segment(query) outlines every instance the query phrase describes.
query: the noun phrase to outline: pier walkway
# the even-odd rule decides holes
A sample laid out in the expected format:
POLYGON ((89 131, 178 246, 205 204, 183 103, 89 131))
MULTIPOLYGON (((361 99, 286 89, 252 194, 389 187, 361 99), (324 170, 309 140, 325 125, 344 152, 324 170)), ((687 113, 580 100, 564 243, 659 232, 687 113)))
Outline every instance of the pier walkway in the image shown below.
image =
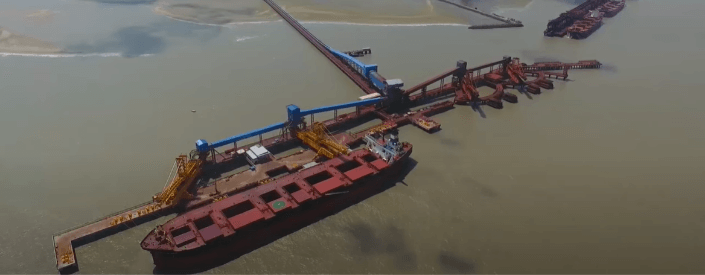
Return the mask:
POLYGON ((79 246, 90 242, 95 239, 103 238, 133 227, 142 223, 153 220, 159 217, 172 213, 172 205, 164 206, 163 204, 150 201, 106 216, 93 221, 56 234, 54 235, 53 239, 57 268, 61 273, 71 273, 77 271, 78 267, 74 249, 79 246))
POLYGON ((553 70, 576 69, 599 69, 602 65, 599 61, 595 60, 582 60, 576 63, 549 62, 539 62, 529 65, 523 64, 521 68, 525 71, 544 71, 553 70))
POLYGON ((373 86, 362 76, 339 59, 332 53, 328 49, 324 43, 322 42, 312 34, 290 15, 277 4, 270 0, 263 0, 287 22, 294 28, 312 44, 325 56, 344 73, 367 94, 372 94, 377 92, 373 86))
POLYGON ((479 14, 491 18, 504 23, 505 24, 491 24, 470 26, 469 29, 486 29, 501 28, 522 27, 525 25, 520 21, 509 18, 507 18, 494 14, 478 10, 477 8, 472 8, 456 3, 446 0, 437 0, 445 3, 479 14))

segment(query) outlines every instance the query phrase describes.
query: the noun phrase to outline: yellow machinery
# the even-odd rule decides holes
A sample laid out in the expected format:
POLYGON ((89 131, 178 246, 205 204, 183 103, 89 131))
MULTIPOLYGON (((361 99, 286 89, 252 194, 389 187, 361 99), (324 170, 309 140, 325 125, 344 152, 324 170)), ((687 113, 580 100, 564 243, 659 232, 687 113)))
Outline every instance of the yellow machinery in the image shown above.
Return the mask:
POLYGON ((324 156, 331 159, 340 154, 349 154, 350 149, 334 140, 329 134, 324 124, 316 121, 309 130, 302 130, 297 132, 296 135, 301 141, 317 152, 317 156, 324 156))
POLYGON ((201 168, 203 161, 199 159, 195 159, 189 160, 186 155, 180 155, 176 160, 177 173, 172 181, 166 186, 162 192, 153 197, 153 200, 166 206, 177 203, 184 198, 190 197, 188 190, 201 173, 201 168))
MULTIPOLYGON (((188 191, 201 174, 201 169, 204 161, 200 159, 190 159, 185 155, 180 155, 176 160, 175 166, 177 167, 177 172, 173 179, 164 188, 162 192, 153 197, 154 201, 164 206, 170 206, 177 203, 183 199, 190 198, 191 196, 188 191)), ((307 130, 301 130, 296 133, 297 137, 303 142, 317 152, 317 156, 324 156, 331 159, 341 154, 349 155, 350 149, 334 140, 322 122, 316 122, 307 130)))
POLYGON ((389 130, 393 128, 392 126, 383 123, 383 124, 378 125, 373 127, 368 130, 367 131, 368 134, 372 134, 373 135, 378 134, 382 134, 389 130))

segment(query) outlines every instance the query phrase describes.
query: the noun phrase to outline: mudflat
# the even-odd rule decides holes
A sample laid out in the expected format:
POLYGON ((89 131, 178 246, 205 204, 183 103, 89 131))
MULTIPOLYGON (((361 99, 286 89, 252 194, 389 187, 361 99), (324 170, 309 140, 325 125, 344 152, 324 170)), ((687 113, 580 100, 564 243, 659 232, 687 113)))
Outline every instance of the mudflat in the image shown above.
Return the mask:
POLYGON ((60 53, 61 49, 48 42, 14 33, 4 28, 0 27, 0 53, 10 53, 33 54, 41 54, 60 53))
MULTIPOLYGON (((323 4, 319 1, 309 0, 282 0, 277 2, 293 16, 302 21, 351 23, 358 24, 467 24, 467 19, 451 12, 441 3, 429 0, 416 0, 410 1, 404 6, 395 5, 394 1, 387 0, 375 1, 334 1, 323 4)), ((267 6, 264 2, 256 0, 230 1, 222 0, 160 0, 154 9, 155 13, 177 19, 196 23, 224 25, 225 24, 270 21, 279 19, 276 13, 267 6)))

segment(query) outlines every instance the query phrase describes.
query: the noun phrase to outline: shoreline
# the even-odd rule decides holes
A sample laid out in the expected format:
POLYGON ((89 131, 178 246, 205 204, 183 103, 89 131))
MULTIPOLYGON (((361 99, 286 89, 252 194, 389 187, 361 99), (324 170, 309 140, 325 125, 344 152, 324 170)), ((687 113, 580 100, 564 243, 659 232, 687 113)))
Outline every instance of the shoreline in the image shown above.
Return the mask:
MULTIPOLYGON (((413 27, 436 26, 447 26, 466 27, 470 26, 469 24, 451 23, 365 23, 341 21, 298 21, 302 24, 320 24, 341 25, 364 26, 394 27, 413 27)), ((223 27, 234 27, 240 25, 247 25, 264 24, 282 22, 284 19, 277 19, 269 21, 251 21, 233 22, 222 24, 218 24, 192 21, 165 14, 160 14, 170 19, 182 22, 206 26, 223 27)))
MULTIPOLYGON (((426 9, 422 10, 417 14, 409 15, 360 14, 358 11, 344 12, 333 10, 317 9, 306 6, 283 7, 303 24, 325 24, 348 25, 371 26, 460 26, 468 27, 469 23, 460 18, 442 15, 437 13, 430 0, 426 0, 428 5, 426 9)), ((199 18, 200 13, 187 11, 177 12, 171 10, 166 1, 162 1, 153 8, 153 13, 172 19, 201 25, 216 26, 233 26, 249 24, 258 24, 274 22, 278 22, 283 20, 269 9, 259 10, 252 15, 253 18, 248 20, 237 19, 236 16, 219 18, 211 18, 214 20, 204 20, 199 18), (217 21, 229 21, 221 23, 217 21)), ((199 6, 192 9, 196 11, 207 9, 207 7, 199 6)))
MULTIPOLYGON (((123 54, 118 52, 108 53, 71 53, 67 52, 47 53, 26 53, 4 52, 0 52, 0 57, 10 57, 14 56, 19 57, 36 57, 59 58, 84 57, 123 57, 123 54)), ((153 54, 143 54, 136 57, 146 57, 153 56, 153 54)))

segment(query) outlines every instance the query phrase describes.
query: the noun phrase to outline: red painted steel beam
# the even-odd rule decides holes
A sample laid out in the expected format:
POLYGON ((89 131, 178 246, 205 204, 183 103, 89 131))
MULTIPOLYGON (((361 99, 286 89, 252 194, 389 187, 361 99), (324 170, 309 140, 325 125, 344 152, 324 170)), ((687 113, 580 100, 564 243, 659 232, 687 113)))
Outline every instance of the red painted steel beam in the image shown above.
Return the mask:
POLYGON ((454 68, 452 69, 447 71, 439 75, 425 81, 412 87, 412 88, 405 90, 403 94, 408 96, 412 93, 413 93, 438 81, 451 75, 456 72, 459 68, 454 68))
POLYGON ((482 69, 493 66, 505 63, 507 63, 511 62, 511 58, 506 58, 499 61, 494 62, 485 64, 483 65, 472 68, 467 69, 468 72, 473 71, 481 70, 482 69))

